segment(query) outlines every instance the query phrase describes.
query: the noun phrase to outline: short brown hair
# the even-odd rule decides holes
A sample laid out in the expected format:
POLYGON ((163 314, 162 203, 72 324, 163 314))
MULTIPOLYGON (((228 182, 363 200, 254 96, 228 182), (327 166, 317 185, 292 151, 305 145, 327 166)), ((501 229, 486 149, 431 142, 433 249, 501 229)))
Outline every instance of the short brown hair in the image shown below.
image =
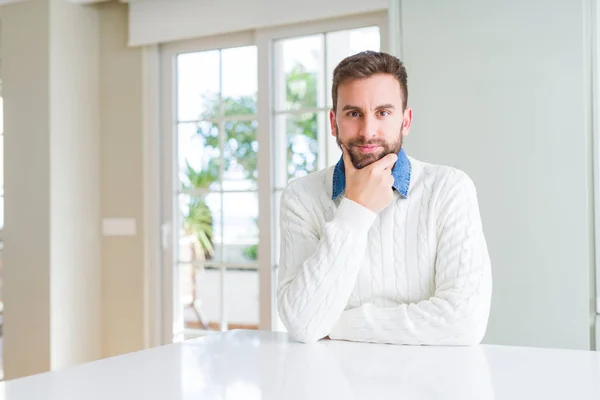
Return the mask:
POLYGON ((333 74, 332 94, 333 108, 334 112, 336 111, 338 94, 338 89, 341 84, 349 80, 362 79, 370 77, 377 74, 388 74, 392 75, 399 81, 402 93, 403 105, 403 110, 407 105, 408 96, 407 81, 407 72, 402 62, 396 57, 387 53, 372 51, 364 51, 344 58, 335 68, 333 74))

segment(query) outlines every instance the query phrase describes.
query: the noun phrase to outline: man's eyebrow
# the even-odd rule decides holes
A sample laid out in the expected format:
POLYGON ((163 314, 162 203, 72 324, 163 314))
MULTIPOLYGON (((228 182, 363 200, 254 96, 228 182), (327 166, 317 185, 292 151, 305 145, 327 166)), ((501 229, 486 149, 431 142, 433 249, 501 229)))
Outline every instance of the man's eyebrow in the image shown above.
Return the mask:
MULTIPOLYGON (((342 111, 359 110, 361 110, 361 108, 357 106, 351 105, 347 104, 349 105, 345 105, 342 109, 342 111)), ((395 106, 392 104, 384 104, 376 107, 376 110, 388 108, 386 109, 395 109, 395 106)))

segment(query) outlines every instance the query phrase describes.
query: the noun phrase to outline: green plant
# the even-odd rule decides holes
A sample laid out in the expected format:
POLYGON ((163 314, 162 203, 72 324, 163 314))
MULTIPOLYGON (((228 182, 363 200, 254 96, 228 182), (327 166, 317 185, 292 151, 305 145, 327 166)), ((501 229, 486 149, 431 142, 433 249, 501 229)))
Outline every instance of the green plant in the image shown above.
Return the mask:
POLYGON ((204 199, 192 199, 189 205, 188 216, 186 217, 184 229, 188 232, 196 237, 197 241, 193 246, 194 259, 203 260, 210 260, 214 254, 214 249, 212 240, 213 230, 212 226, 213 222, 212 213, 204 201, 204 199))
POLYGON ((257 260, 258 258, 258 244, 254 244, 246 247, 243 249, 243 253, 245 257, 249 260, 257 260))
MULTIPOLYGON (((211 210, 207 205, 203 196, 192 196, 189 202, 187 213, 184 220, 184 230, 186 234, 195 236, 197 240, 192 246, 192 250, 194 259, 201 260, 210 260, 214 254, 213 239, 213 218, 211 210)), ((189 184, 183 184, 184 188, 189 189, 207 189, 214 182, 218 179, 218 166, 213 159, 208 164, 208 169, 197 171, 186 162, 186 174, 189 184)))

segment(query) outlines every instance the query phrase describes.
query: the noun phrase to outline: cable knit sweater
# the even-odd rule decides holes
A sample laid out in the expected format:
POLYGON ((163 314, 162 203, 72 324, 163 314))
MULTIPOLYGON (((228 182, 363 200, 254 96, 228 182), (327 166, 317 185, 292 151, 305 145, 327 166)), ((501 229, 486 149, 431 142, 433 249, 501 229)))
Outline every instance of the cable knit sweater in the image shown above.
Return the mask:
POLYGON ((481 221, 476 191, 473 182, 464 172, 450 167, 428 164, 409 157, 412 174, 407 198, 397 194, 392 204, 378 214, 342 196, 332 201, 333 166, 290 182, 281 199, 281 247, 279 279, 277 294, 280 318, 291 335, 301 342, 312 342, 328 336, 332 339, 398 344, 431 345, 470 345, 480 343, 486 331, 492 293, 490 261, 481 221))

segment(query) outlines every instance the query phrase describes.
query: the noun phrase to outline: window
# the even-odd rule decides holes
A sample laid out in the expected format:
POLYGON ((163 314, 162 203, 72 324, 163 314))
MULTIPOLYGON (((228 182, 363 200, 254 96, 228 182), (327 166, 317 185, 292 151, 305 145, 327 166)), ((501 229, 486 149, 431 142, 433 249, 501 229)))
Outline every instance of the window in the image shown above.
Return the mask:
POLYGON ((173 333, 176 337, 187 331, 205 332, 235 328, 258 328, 258 266, 257 262, 258 228, 257 156, 258 152, 256 111, 257 85, 257 58, 256 45, 242 45, 213 49, 168 53, 173 89, 170 97, 174 107, 169 119, 173 129, 167 129, 172 158, 166 168, 165 186, 173 189, 165 198, 174 227, 172 245, 164 263, 173 274, 171 283, 173 302, 171 318, 174 324, 173 333))
POLYGON ((242 47, 182 54, 177 57, 178 116, 179 212, 179 232, 178 267, 184 293, 184 327, 214 330, 226 330, 230 324, 250 328, 258 326, 258 280, 257 251, 258 241, 257 220, 258 216, 257 171, 256 165, 258 152, 256 111, 257 79, 255 46, 242 47))
POLYGON ((367 49, 381 49, 381 28, 386 15, 375 14, 326 22, 186 41, 161 46, 162 91, 161 96, 163 138, 161 152, 163 168, 162 189, 163 252, 162 267, 163 337, 165 342, 232 328, 259 329, 282 329, 276 310, 275 293, 279 252, 279 196, 290 180, 336 163, 341 154, 328 126, 328 114, 331 107, 331 75, 336 64, 345 56, 367 49))

